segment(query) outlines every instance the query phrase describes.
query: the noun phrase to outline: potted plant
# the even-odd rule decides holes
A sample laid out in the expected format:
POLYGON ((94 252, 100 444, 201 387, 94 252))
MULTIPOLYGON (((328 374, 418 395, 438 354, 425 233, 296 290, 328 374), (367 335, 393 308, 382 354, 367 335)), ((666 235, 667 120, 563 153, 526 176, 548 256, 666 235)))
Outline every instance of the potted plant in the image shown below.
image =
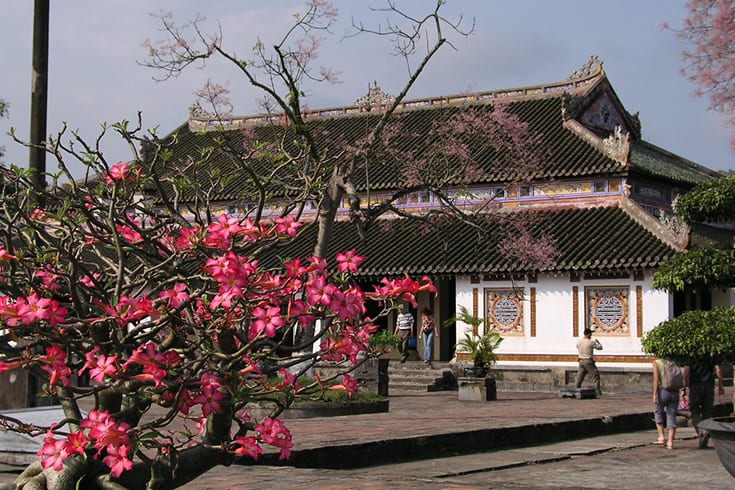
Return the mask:
POLYGON ((491 332, 478 336, 466 332, 464 338, 457 343, 457 351, 467 353, 470 357, 474 366, 465 369, 465 376, 485 377, 490 368, 495 364, 497 357, 495 351, 503 340, 501 336, 495 332, 491 332))
POLYGON ((471 332, 466 332, 463 339, 458 342, 456 348, 456 353, 462 353, 468 355, 472 362, 472 366, 464 369, 464 377, 458 377, 458 392, 460 400, 483 401, 497 400, 496 380, 487 374, 489 370, 495 363, 497 359, 496 350, 504 339, 496 332, 487 332, 482 335, 475 335, 484 319, 474 317, 464 307, 460 307, 460 314, 450 321, 460 321, 473 327, 471 332))
POLYGON ((714 441, 715 450, 721 463, 731 476, 735 477, 735 458, 732 457, 735 455, 735 417, 731 416, 725 417, 716 417, 703 420, 698 424, 698 428, 709 431, 714 441))
POLYGON ((465 376, 469 376, 484 377, 495 362, 497 358, 495 351, 503 340, 501 336, 495 332, 489 332, 482 335, 476 335, 472 332, 478 331, 484 320, 473 316, 464 306, 460 306, 460 314, 445 323, 450 323, 461 322, 470 325, 472 328, 471 332, 465 332, 464 338, 459 341, 456 346, 456 353, 460 353, 468 354, 474 366, 465 369, 465 376))

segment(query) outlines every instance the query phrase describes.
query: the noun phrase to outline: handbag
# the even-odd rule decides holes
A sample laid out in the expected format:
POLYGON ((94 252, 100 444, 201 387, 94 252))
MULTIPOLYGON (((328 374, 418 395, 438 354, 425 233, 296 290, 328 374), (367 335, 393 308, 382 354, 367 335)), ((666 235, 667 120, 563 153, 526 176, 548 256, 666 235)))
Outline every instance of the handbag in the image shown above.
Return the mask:
POLYGON ((417 338, 414 336, 409 336, 407 340, 407 347, 410 349, 416 349, 417 347, 417 338))

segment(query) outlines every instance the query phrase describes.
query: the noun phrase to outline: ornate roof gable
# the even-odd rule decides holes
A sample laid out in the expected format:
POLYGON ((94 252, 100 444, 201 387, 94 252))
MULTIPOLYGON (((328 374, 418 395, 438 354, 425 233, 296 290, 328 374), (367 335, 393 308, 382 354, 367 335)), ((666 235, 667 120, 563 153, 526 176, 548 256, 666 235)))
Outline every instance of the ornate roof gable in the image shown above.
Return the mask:
POLYGON ((602 61, 593 55, 588 62, 570 75, 570 81, 582 77, 597 76, 597 82, 585 92, 564 93, 562 104, 562 114, 565 126, 575 132, 603 152, 624 166, 629 163, 630 143, 641 139, 640 124, 637 114, 631 115, 625 109, 602 69, 602 61))
POLYGON ((591 130, 597 133, 604 134, 611 134, 620 131, 628 134, 630 130, 621 112, 608 92, 604 92, 586 108, 577 119, 584 125, 591 130))

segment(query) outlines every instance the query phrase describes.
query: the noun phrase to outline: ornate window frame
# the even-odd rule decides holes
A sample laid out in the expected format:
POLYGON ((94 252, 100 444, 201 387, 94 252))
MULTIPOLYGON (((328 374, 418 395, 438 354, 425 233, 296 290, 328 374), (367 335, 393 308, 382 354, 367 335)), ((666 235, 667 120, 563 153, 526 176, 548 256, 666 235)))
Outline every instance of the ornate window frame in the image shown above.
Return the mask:
POLYGON ((629 286, 585 286, 585 326, 595 331, 596 335, 630 335, 629 307, 630 293, 629 286))
POLYGON ((485 312, 485 327, 487 332, 496 332, 502 335, 524 335, 525 330, 524 325, 524 308, 523 301, 525 294, 524 288, 484 288, 485 312))

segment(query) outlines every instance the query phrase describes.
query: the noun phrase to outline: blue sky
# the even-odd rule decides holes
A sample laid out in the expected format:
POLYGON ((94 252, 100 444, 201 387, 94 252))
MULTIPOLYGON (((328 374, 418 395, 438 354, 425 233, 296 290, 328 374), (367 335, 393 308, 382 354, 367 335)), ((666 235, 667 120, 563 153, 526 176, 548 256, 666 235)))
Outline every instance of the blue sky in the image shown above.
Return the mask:
MULTIPOLYGON (((476 19, 475 33, 467 38, 454 38, 456 50, 446 49, 437 56, 408 96, 414 98, 541 84, 563 80, 593 55, 599 56, 616 92, 630 113, 640 112, 644 139, 695 162, 720 170, 735 168, 735 156, 729 151, 730 130, 720 115, 707 110, 707 101, 692 99, 693 86, 680 75, 682 44, 671 31, 660 29, 664 21, 676 28, 685 15, 684 0, 618 0, 614 2, 591 0, 448 0, 447 15, 454 18, 463 13, 465 20, 476 19)), ((169 133, 186 120, 195 92, 209 79, 229 86, 235 114, 255 114, 259 95, 230 66, 213 62, 205 70, 192 69, 176 80, 154 82, 155 72, 138 64, 147 54, 141 43, 147 38, 159 39, 158 22, 148 14, 171 10, 180 24, 201 12, 212 26, 219 19, 224 30, 225 46, 247 54, 258 37, 270 45, 290 24, 292 14, 303 5, 303 1, 221 0, 206 3, 196 0, 77 0, 51 3, 48 134, 59 130, 64 122, 87 138, 95 138, 102 123, 134 119, 141 110, 145 127, 158 127, 160 133, 169 133)), ((383 6, 385 0, 355 1, 335 0, 342 22, 323 46, 317 63, 340 72, 340 84, 309 84, 307 104, 312 108, 350 105, 375 80, 387 93, 398 93, 406 78, 406 68, 383 41, 368 37, 341 39, 352 15, 373 24, 384 17, 369 13, 366 5, 383 6)), ((20 137, 27 138, 29 127, 33 0, 3 0, 3 28, 0 33, 3 74, 0 97, 10 103, 10 117, 0 120, 0 145, 5 147, 5 162, 27 166, 27 151, 10 140, 5 134, 12 125, 20 137)), ((129 160, 131 154, 112 137, 103 144, 108 160, 129 160)), ((420 5, 433 6, 429 0, 398 0, 398 5, 414 11, 420 5)))

